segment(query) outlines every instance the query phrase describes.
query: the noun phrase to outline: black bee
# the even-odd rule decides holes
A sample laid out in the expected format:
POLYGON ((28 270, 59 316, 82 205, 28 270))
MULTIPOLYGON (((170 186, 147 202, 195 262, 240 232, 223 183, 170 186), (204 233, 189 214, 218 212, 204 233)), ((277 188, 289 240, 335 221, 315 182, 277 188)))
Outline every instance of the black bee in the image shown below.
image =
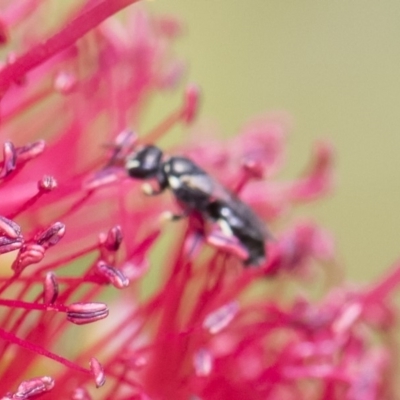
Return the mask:
POLYGON ((235 236, 249 256, 244 261, 245 265, 257 266, 265 262, 265 241, 268 237, 268 232, 265 226, 250 208, 231 192, 220 184, 188 158, 176 156, 163 160, 163 153, 158 147, 151 145, 146 145, 129 155, 125 161, 125 167, 129 175, 134 178, 141 179, 155 178, 159 185, 159 189, 153 189, 149 184, 143 187, 146 194, 151 195, 156 195, 168 188, 172 191, 177 200, 183 207, 184 211, 183 215, 170 215, 175 220, 188 216, 191 212, 198 212, 206 219, 217 223, 225 236, 230 237, 235 236))

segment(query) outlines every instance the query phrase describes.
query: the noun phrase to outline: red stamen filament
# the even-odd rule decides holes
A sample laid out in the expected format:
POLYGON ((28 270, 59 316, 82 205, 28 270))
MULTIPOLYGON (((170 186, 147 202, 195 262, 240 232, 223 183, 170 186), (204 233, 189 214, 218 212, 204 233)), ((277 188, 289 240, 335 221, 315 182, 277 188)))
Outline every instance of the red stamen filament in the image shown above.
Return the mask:
POLYGON ((243 189, 246 185, 251 179, 252 177, 250 173, 247 170, 243 169, 242 170, 241 175, 239 180, 238 182, 233 189, 233 192, 238 195, 243 189))
POLYGON ((52 311, 65 312, 69 311, 67 307, 62 305, 54 305, 50 306, 45 304, 34 303, 26 302, 18 300, 6 299, 0 299, 0 306, 4 306, 12 308, 20 308, 28 310, 44 311, 48 311, 50 310, 52 311))
POLYGON ((367 303, 381 302, 385 300, 388 296, 392 294, 394 290, 398 288, 400 281, 400 262, 397 262, 392 268, 389 272, 380 282, 373 285, 372 289, 366 292, 366 294, 364 298, 364 302, 367 303))
POLYGON ((11 214, 9 215, 8 216, 9 219, 13 219, 20 214, 30 208, 30 207, 36 203, 36 201, 45 193, 42 191, 40 191, 37 193, 29 199, 11 214))
POLYGON ((19 104, 13 109, 6 113, 1 116, 1 122, 4 124, 10 122, 16 115, 19 119, 23 113, 28 110, 34 105, 37 104, 53 93, 55 93, 53 88, 45 88, 32 96, 28 98, 23 102, 19 104))
POLYGON ((162 121, 159 125, 154 128, 149 132, 143 136, 140 140, 143 143, 154 143, 162 137, 176 124, 182 122, 185 114, 185 110, 183 106, 180 109, 173 112, 162 121))
POLYGON ((69 368, 86 374, 91 373, 91 371, 80 366, 66 359, 48 351, 44 348, 40 346, 35 345, 20 338, 11 333, 7 332, 0 328, 0 337, 6 341, 10 342, 30 351, 48 358, 53 360, 69 368))
POLYGON ((3 68, 0 72, 0 96, 2 97, 12 83, 22 78, 31 70, 42 64, 57 54, 66 49, 91 30, 112 15, 132 4, 139 0, 103 0, 91 8, 84 11, 68 24, 60 31, 38 45, 34 46, 24 54, 20 56, 12 63, 3 68))

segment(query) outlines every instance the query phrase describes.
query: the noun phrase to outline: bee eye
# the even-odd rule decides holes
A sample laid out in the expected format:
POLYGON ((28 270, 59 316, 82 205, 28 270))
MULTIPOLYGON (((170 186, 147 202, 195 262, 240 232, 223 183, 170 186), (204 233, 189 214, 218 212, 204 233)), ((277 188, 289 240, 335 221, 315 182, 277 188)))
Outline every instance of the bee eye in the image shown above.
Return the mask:
POLYGON ((132 177, 140 179, 145 179, 153 177, 156 175, 160 167, 162 157, 162 153, 160 149, 155 146, 146 146, 139 149, 135 152, 128 156, 125 163, 125 167, 129 175, 132 177))

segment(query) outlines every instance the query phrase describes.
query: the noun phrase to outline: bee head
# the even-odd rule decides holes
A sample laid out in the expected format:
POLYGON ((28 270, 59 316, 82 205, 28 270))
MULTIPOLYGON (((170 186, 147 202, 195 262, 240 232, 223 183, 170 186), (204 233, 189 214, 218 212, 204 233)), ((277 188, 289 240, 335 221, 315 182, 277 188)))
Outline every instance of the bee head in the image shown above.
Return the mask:
POLYGON ((134 152, 128 155, 125 162, 125 167, 129 175, 134 178, 141 179, 145 179, 155 177, 160 168, 162 163, 162 151, 158 147, 151 145, 146 145, 139 148, 134 152))

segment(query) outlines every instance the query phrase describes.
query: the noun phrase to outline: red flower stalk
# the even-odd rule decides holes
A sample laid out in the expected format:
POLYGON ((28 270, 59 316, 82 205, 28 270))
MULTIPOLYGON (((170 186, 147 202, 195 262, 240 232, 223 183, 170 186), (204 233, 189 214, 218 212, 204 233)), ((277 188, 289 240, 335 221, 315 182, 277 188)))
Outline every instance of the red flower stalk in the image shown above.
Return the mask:
POLYGON ((166 194, 149 199, 141 192, 141 182, 129 178, 121 165, 126 156, 141 143, 154 143, 177 123, 190 124, 198 112, 199 90, 193 85, 185 91, 183 103, 149 133, 136 136, 128 127, 140 130, 141 117, 154 94, 177 87, 183 72, 183 64, 175 58, 170 48, 180 31, 179 24, 171 18, 150 17, 139 8, 128 14, 126 26, 108 17, 134 1, 90 0, 57 33, 31 31, 46 2, 26 0, 16 3, 6 1, 0 28, 0 41, 10 56, 0 72, 3 157, 0 163, 0 293, 0 394, 5 399, 244 399, 384 399, 393 396, 390 378, 395 359, 392 332, 396 317, 387 295, 398 286, 400 266, 372 288, 351 289, 343 285, 331 236, 309 220, 285 224, 293 208, 327 194, 332 188, 332 148, 326 144, 318 144, 309 169, 301 178, 285 183, 273 179, 283 162, 287 127, 282 119, 269 117, 254 121, 227 144, 211 139, 168 151, 182 153, 241 198, 242 202, 256 211, 273 233, 266 244, 267 260, 257 268, 243 268, 246 250, 240 238, 222 236, 220 227, 193 212, 182 222, 161 223, 160 214, 178 207, 166 194), (324 283, 326 290, 315 303, 298 293, 306 280, 314 287, 324 283), (13 35, 16 29, 22 30, 18 44, 13 35), (10 52, 17 45, 17 56, 10 52))

